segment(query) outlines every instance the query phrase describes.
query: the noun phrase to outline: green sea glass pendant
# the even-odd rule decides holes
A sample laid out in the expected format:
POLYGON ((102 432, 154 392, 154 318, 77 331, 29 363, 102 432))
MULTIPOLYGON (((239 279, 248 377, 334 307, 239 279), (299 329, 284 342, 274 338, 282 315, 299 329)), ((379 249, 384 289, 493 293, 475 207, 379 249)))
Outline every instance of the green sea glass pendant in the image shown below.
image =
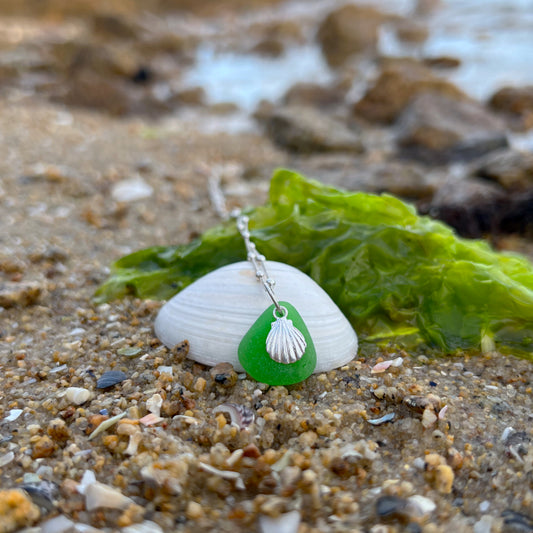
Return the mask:
POLYGON ((294 326, 301 334, 305 340, 305 351, 299 360, 288 364, 275 361, 267 351, 267 338, 273 329, 272 325, 277 326, 274 313, 275 305, 271 306, 265 310, 247 332, 241 341, 238 350, 239 361, 248 374, 256 380, 271 385, 289 385, 301 382, 312 374, 316 366, 316 351, 312 340, 304 321, 296 309, 289 302, 279 302, 281 306, 287 310, 286 318, 291 321, 294 326))

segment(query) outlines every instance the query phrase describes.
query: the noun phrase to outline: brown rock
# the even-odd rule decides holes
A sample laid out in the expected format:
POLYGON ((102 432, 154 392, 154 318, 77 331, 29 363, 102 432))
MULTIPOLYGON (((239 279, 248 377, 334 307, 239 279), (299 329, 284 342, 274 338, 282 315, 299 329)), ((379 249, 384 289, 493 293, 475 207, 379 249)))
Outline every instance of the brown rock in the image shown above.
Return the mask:
POLYGON ((521 124, 524 129, 528 129, 533 127, 533 85, 521 87, 505 87, 497 91, 489 100, 489 105, 492 109, 509 114, 521 119, 521 124))
POLYGON ((343 103, 345 95, 345 89, 337 87, 328 87, 313 83, 297 83, 290 88, 284 96, 283 100, 286 105, 298 105, 325 108, 339 105, 343 103))
POLYGON ((35 442, 33 446, 32 457, 33 459, 49 457, 55 452, 56 446, 52 440, 47 436, 42 436, 35 442))
POLYGON ((375 50, 378 40, 378 31, 381 24, 391 17, 371 7, 350 4, 342 7, 330 13, 322 23, 319 28, 317 37, 322 48, 322 52, 331 66, 338 66, 343 63, 352 55, 369 50, 375 50))
POLYGON ((413 60, 396 60, 386 62, 384 68, 373 86, 369 88, 361 100, 355 104, 353 111, 356 115, 372 122, 387 123, 393 123, 415 96, 425 91, 429 91, 447 96, 451 98, 461 100, 468 98, 461 90, 451 83, 437 76, 428 68, 413 60))
POLYGON ((40 518, 40 511, 38 507, 34 505, 29 497, 21 491, 17 490, 2 490, 0 493, 0 533, 10 533, 18 530, 23 527, 31 525, 40 518))
POLYGON ((366 163, 362 166, 356 158, 339 154, 327 154, 323 156, 315 156, 307 162, 302 164, 302 171, 309 175, 319 175, 323 182, 346 189, 378 193, 388 192, 404 198, 415 199, 431 198, 435 191, 435 185, 422 166, 415 162, 407 162, 389 161, 381 163, 366 163))
POLYGON ((533 189, 533 153, 515 150, 508 150, 498 151, 489 155, 473 170, 472 175, 497 182, 505 189, 511 191, 525 191, 533 189))
POLYGON ((341 122, 325 114, 311 108, 300 106, 289 106, 274 111, 266 121, 267 133, 278 144, 292 151, 303 153, 318 152, 350 152, 361 153, 364 148, 357 134, 348 128, 341 122))
POLYGON ((398 144, 403 156, 420 160, 430 164, 440 164, 455 160, 470 160, 497 149, 507 147, 507 142, 505 125, 499 118, 489 113, 480 105, 472 101, 457 101, 441 94, 425 92, 416 97, 402 115, 399 122, 399 131, 398 144))

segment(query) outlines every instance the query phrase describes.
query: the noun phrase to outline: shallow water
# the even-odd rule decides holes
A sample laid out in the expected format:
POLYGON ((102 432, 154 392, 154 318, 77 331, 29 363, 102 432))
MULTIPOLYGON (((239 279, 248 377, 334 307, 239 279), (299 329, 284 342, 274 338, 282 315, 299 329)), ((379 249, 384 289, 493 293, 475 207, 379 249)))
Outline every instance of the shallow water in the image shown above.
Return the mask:
MULTIPOLYGON (((390 28, 383 28, 380 38, 380 52, 387 55, 407 55, 418 57, 447 55, 462 59, 461 67, 444 74, 477 99, 485 99, 501 86, 533 83, 533 69, 530 64, 533 51, 533 0, 444 0, 424 20, 429 25, 430 35, 426 42, 413 45, 399 42, 390 28)), ((335 78, 325 62, 318 47, 310 34, 308 44, 291 47, 279 58, 266 58, 258 55, 232 52, 218 52, 214 46, 207 44, 199 48, 194 66, 184 75, 184 82, 189 86, 200 85, 205 88, 209 102, 235 102, 245 111, 252 111, 262 99, 277 101, 289 87, 298 82, 309 81, 326 84, 335 78)), ((300 0, 284 5, 277 14, 282 18, 315 17, 318 21, 332 8, 343 3, 319 0, 314 2, 300 0)), ((416 1, 380 0, 372 3, 385 10, 406 16, 414 12, 416 1)))
POLYGON ((310 44, 291 48, 279 58, 264 57, 253 54, 242 54, 231 52, 217 53, 213 45, 204 45, 198 50, 195 66, 186 76, 186 83, 192 86, 199 85, 205 89, 210 103, 227 102, 234 102, 247 111, 253 111, 262 99, 275 101, 282 97, 288 88, 297 82, 313 80, 318 83, 327 84, 333 80, 333 75, 328 68, 318 47, 314 45, 310 44))

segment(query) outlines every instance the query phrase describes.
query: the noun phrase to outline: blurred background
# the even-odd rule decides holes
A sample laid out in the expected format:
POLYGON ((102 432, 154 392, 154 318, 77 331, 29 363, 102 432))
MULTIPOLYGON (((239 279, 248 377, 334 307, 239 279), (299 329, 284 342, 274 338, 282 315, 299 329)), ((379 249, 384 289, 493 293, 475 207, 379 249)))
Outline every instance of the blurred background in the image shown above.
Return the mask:
MULTIPOLYGON (((331 0, 4 0, 0 1, 0 119, 11 105, 23 106, 40 102, 58 111, 58 122, 72 123, 70 113, 85 109, 96 120, 143 121, 145 137, 164 131, 189 131, 206 136, 216 145, 218 135, 257 135, 276 150, 276 157, 243 162, 238 157, 221 162, 220 179, 229 196, 250 184, 266 184, 273 168, 280 163, 332 184, 350 189, 392 193, 415 203, 421 211, 445 220, 467 237, 490 236, 494 243, 506 248, 509 241, 501 237, 510 234, 520 236, 520 249, 533 233, 533 0, 381 0, 368 3, 331 0)), ((3 153, 25 162, 16 172, 27 173, 28 165, 40 162, 35 156, 25 158, 12 144, 8 154, 4 137, 3 153)), ((65 164, 61 155, 52 153, 47 162, 65 164)), ((15 170, 4 166, 5 175, 15 170)))

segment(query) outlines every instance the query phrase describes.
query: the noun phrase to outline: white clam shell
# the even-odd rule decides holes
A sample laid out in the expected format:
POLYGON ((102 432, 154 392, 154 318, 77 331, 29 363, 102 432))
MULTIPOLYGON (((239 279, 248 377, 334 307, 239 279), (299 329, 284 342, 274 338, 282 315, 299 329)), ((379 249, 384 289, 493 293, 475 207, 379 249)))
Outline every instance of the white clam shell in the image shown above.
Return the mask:
MULTIPOLYGON (((189 358, 210 366, 229 361, 238 372, 244 371, 238 359, 238 347, 243 337, 258 318, 272 303, 261 284, 256 280, 255 273, 249 262, 238 262, 218 269, 201 278, 177 294, 162 307, 155 321, 155 334, 168 347, 172 347, 186 339, 190 342, 189 358)), ((344 365, 356 356, 358 344, 357 337, 349 322, 324 290, 311 278, 295 268, 279 262, 266 261, 268 274, 277 282, 274 289, 278 299, 292 304, 298 311, 306 324, 314 344, 317 356, 316 373, 330 370, 344 365)))

